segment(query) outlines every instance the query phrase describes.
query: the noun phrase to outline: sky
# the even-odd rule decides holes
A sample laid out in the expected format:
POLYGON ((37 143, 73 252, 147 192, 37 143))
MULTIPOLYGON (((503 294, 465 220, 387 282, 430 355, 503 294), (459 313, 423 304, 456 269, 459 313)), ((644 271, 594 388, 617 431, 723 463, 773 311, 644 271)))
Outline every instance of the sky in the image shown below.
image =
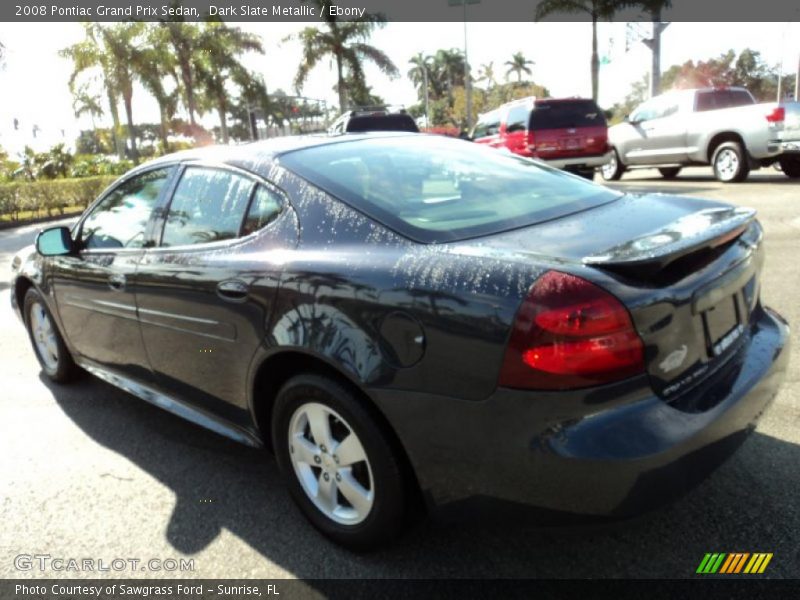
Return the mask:
MULTIPOLYGON (((5 65, 0 68, 0 146, 12 155, 28 143, 41 150, 63 141, 71 145, 80 130, 92 127, 89 117, 75 119, 67 83, 72 63, 58 56, 58 50, 82 39, 82 29, 79 23, 0 23, 0 39, 6 47, 5 65), (34 124, 40 129, 35 140, 31 134, 34 124), (13 118, 19 119, 19 130, 13 129, 13 118)), ((468 23, 467 28, 467 52, 474 74, 481 65, 492 62, 500 79, 506 74, 503 64, 518 50, 534 61, 533 80, 547 87, 553 96, 590 96, 591 24, 583 23, 544 22, 540 23, 468 23)), ((760 51, 767 62, 776 65, 783 62, 785 72, 795 72, 800 54, 800 23, 696 23, 674 22, 662 34, 662 69, 691 60, 705 60, 732 49, 739 51, 747 47, 760 51)), ((402 75, 393 81, 371 66, 366 66, 367 83, 389 103, 409 106, 416 103, 416 93, 407 76, 409 59, 418 52, 430 54, 441 48, 465 48, 464 23, 390 23, 375 32, 370 42, 384 51, 398 67, 402 75)), ((600 53, 611 61, 601 67, 599 103, 608 108, 627 94, 632 83, 649 73, 650 51, 640 42, 626 48, 626 23, 600 23, 599 28, 600 53)), ((301 57, 300 43, 283 39, 309 24, 273 23, 244 23, 236 24, 263 37, 266 54, 249 56, 244 62, 254 71, 263 75, 270 92, 280 88, 293 94, 292 81, 301 57)), ((336 104, 334 68, 324 60, 311 74, 301 93, 336 104)), ((141 87, 134 90, 134 118, 136 122, 157 122, 157 106, 141 87)), ((211 127, 217 123, 211 114, 202 121, 211 127)), ((108 124, 105 116, 97 124, 108 124)), ((646 29, 650 24, 637 24, 646 29)))

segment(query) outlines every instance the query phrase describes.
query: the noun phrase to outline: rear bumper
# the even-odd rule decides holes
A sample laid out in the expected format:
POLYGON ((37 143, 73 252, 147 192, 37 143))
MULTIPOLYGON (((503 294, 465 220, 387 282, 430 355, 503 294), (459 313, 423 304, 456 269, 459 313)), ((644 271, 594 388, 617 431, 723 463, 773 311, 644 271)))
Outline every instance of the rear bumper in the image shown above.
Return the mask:
POLYGON ((706 412, 694 413, 674 408, 649 391, 646 375, 602 388, 557 393, 530 392, 502 389, 482 402, 398 392, 374 391, 377 401, 404 443, 427 501, 434 507, 458 506, 473 500, 498 500, 508 504, 532 506, 550 512, 597 516, 633 516, 674 499, 707 476, 741 444, 775 396, 784 377, 789 355, 789 327, 779 315, 762 309, 743 348, 701 386, 683 394, 718 394, 719 402, 706 412))
POLYGON ((561 169, 565 169, 569 168, 576 169, 590 169, 601 167, 609 162, 611 158, 611 152, 599 155, 587 156, 579 156, 567 158, 549 159, 541 159, 549 165, 561 169))

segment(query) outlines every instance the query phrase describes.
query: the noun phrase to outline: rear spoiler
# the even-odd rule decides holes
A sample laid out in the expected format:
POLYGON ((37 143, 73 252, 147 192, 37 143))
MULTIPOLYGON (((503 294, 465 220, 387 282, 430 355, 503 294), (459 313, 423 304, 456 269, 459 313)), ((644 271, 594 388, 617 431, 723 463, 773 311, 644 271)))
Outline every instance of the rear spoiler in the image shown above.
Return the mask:
POLYGON ((700 250, 716 248, 739 237, 756 217, 756 210, 742 207, 704 209, 681 218, 659 229, 591 256, 582 258, 583 264, 591 266, 636 273, 658 272, 677 260, 700 250))

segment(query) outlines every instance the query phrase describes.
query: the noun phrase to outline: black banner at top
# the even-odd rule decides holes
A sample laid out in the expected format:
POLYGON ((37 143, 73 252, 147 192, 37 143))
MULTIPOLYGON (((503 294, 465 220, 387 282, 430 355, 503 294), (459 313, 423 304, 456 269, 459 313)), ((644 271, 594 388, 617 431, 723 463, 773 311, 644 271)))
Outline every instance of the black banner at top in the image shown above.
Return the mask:
MULTIPOLYGON (((66 0, 3 0, 0 4, 0 21, 15 22, 101 21, 106 22, 131 20, 152 21, 176 20, 197 21, 219 19, 230 22, 315 22, 333 17, 344 20, 367 18, 371 15, 379 15, 391 22, 515 22, 536 20, 537 6, 549 0, 428 0, 421 2, 406 0, 209 0, 66 0)), ((663 21, 740 22, 800 21, 800 2, 792 0, 673 0, 665 2, 658 18, 663 21)), ((570 11, 550 11, 545 21, 590 21, 593 0, 577 0, 570 11)), ((647 8, 633 6, 600 16, 601 20, 628 21, 650 21, 655 17, 647 8)), ((654 2, 641 2, 646 7, 654 2)))

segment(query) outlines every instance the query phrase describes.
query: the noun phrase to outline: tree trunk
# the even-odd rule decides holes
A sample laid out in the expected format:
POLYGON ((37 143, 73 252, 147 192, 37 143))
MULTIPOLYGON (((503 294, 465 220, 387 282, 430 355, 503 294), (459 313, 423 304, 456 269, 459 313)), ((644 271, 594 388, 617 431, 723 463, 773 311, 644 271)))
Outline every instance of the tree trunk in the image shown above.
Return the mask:
POLYGON ((344 80, 343 71, 342 58, 340 53, 337 53, 336 56, 337 69, 338 83, 338 91, 340 110, 343 113, 346 109, 346 105, 345 84, 344 80))
POLYGON ((112 118, 112 136, 116 152, 119 158, 121 159, 125 158, 124 148, 120 134, 120 124, 118 111, 115 98, 111 90, 107 90, 109 108, 112 118))
POLYGON ((226 104, 224 98, 219 98, 217 107, 220 123, 222 139, 223 144, 228 144, 229 140, 229 136, 228 131, 226 113, 226 104))
POLYGON ((169 153, 167 113, 162 103, 160 106, 160 137, 162 146, 162 150, 164 154, 169 153))
POLYGON ((193 77, 192 74, 191 65, 188 57, 181 56, 180 63, 181 78, 183 82, 186 99, 186 106, 189 113, 189 119, 190 123, 193 127, 196 126, 195 114, 196 110, 196 103, 194 95, 193 77))
POLYGON ((592 46, 591 69, 592 98, 596 103, 598 98, 599 78, 599 61, 598 50, 597 27, 597 16, 592 14, 592 46))
POLYGON ((138 154, 136 146, 135 132, 132 113, 132 93, 124 93, 123 98, 127 121, 128 137, 131 149, 131 155, 134 159, 138 158, 138 154))

